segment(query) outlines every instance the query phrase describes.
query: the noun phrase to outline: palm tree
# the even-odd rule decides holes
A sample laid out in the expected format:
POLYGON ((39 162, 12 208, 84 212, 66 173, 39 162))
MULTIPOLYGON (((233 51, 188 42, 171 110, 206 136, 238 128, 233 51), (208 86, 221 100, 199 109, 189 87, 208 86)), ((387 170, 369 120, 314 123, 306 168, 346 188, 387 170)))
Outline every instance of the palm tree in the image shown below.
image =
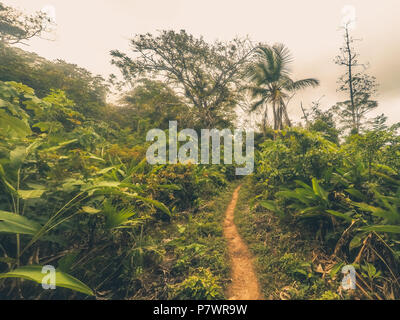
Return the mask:
POLYGON ((281 130, 285 126, 292 126, 286 109, 287 103, 297 90, 303 89, 309 87, 315 87, 319 85, 319 80, 312 78, 294 81, 290 77, 290 70, 288 66, 292 60, 289 50, 282 44, 277 44, 271 47, 269 46, 261 46, 256 49, 256 60, 248 67, 247 72, 250 81, 252 85, 246 87, 250 92, 253 99, 258 98, 256 102, 252 104, 250 111, 252 112, 264 106, 263 125, 264 137, 266 133, 266 129, 268 113, 267 105, 271 103, 274 123, 274 130, 281 130))

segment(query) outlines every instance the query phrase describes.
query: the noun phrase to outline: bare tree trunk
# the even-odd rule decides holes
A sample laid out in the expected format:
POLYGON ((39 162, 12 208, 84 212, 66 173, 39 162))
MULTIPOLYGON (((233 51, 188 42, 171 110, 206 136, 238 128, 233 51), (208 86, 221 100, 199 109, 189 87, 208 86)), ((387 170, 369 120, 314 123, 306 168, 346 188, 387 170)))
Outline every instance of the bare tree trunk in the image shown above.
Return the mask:
POLYGON ((263 118, 263 137, 266 138, 266 129, 267 125, 268 113, 268 108, 266 104, 265 107, 263 118))
POLYGON ((283 106, 281 102, 278 107, 278 124, 277 122, 278 126, 278 130, 282 130, 283 128, 283 106))
POLYGON ((348 57, 348 64, 347 62, 348 70, 348 80, 349 84, 350 100, 351 104, 352 120, 353 124, 352 122, 353 130, 354 128, 358 134, 357 122, 356 124, 355 107, 354 99, 353 78, 352 73, 353 59, 352 52, 350 42, 351 44, 348 27, 346 25, 345 32, 346 46, 348 57))
POLYGON ((301 103, 301 109, 303 113, 305 121, 306 121, 306 122, 307 127, 309 123, 308 116, 303 107, 302 102, 301 103))
POLYGON ((274 130, 277 130, 278 126, 278 117, 276 107, 275 101, 274 101, 272 106, 273 108, 274 124, 274 130))
POLYGON ((291 122, 288 115, 286 106, 284 103, 282 106, 284 113, 285 118, 285 122, 286 126, 291 127, 291 125, 292 127, 291 122))

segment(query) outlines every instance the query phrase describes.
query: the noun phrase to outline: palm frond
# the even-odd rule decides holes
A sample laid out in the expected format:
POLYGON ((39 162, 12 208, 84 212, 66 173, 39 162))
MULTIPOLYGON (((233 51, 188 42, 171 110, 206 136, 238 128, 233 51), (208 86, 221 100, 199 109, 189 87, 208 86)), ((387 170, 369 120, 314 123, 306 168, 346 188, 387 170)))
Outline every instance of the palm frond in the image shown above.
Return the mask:
POLYGON ((296 81, 292 81, 292 82, 287 84, 286 89, 290 91, 294 91, 299 90, 310 87, 316 87, 320 84, 319 80, 312 78, 307 78, 309 79, 304 79, 296 81))
POLYGON ((262 99, 258 101, 257 101, 251 105, 250 110, 250 112, 254 112, 255 111, 261 106, 265 103, 265 98, 262 99))
POLYGON ((293 58, 289 50, 285 45, 281 44, 276 44, 273 46, 273 50, 275 54, 276 65, 276 69, 279 70, 280 75, 281 74, 287 75, 291 72, 288 66, 292 61, 293 63, 293 58))
POLYGON ((267 91, 265 88, 258 86, 245 86, 244 89, 249 91, 252 97, 254 98, 266 95, 267 91))

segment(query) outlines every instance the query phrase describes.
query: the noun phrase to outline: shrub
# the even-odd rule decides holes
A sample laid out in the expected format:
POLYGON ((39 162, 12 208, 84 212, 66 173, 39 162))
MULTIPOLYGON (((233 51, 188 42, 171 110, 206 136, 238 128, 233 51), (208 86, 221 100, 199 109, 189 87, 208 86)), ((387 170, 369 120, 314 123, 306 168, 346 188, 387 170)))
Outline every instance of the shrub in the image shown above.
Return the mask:
POLYGON ((193 300, 208 300, 223 299, 222 289, 211 272, 208 269, 200 268, 193 271, 191 276, 190 276, 182 282, 171 286, 170 289, 171 290, 170 297, 172 299, 184 300, 188 299, 193 300))

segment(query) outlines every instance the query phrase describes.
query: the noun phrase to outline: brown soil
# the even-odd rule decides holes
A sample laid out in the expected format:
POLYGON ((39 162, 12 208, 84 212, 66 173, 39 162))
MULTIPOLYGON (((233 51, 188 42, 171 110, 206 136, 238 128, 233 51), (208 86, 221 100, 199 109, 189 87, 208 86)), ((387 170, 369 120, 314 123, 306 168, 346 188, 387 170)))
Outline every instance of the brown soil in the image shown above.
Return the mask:
POLYGON ((227 291, 227 298, 230 300, 261 300, 263 299, 259 284, 253 266, 253 259, 246 245, 241 238, 234 223, 234 213, 241 185, 235 189, 232 199, 226 211, 226 217, 224 223, 224 235, 228 242, 228 248, 230 259, 231 259, 232 281, 227 291))

